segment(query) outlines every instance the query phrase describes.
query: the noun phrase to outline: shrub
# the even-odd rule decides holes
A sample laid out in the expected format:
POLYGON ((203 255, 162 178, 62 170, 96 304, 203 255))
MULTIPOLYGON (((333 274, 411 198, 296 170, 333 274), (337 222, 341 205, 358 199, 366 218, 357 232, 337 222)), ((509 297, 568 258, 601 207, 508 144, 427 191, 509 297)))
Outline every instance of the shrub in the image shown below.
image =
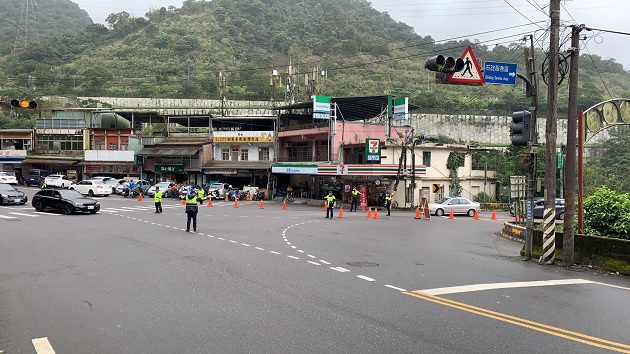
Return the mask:
POLYGON ((595 193, 584 200, 584 233, 590 235, 614 238, 630 239, 630 193, 618 194, 604 186, 597 189, 595 193))

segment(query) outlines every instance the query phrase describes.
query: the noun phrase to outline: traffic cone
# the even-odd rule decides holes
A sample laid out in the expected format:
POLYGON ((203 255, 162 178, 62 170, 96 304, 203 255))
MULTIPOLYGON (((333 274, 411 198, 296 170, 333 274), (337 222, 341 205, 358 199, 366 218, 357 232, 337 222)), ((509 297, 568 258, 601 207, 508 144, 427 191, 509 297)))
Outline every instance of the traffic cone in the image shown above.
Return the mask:
POLYGON ((262 199, 260 200, 259 209, 264 209, 264 203, 262 199))
POLYGON ((515 219, 517 223, 520 222, 520 216, 517 214, 515 217, 515 219))
POLYGON ((139 202, 142 202, 143 201, 143 197, 142 194, 139 194, 138 199, 139 202))
POLYGON ((238 199, 235 199, 234 208, 238 208, 238 199))
POLYGON ((209 198, 207 206, 209 207, 213 207, 212 198, 209 198))
POLYGON ((229 201, 228 200, 228 195, 226 192, 225 197, 225 202, 229 201))
POLYGON ((343 218, 343 207, 340 207, 339 214, 338 218, 343 218))
POLYGON ((327 202, 324 202, 323 211, 327 211, 327 202))
POLYGON ((186 203, 185 199, 182 199, 181 201, 181 205, 186 205, 186 203))
POLYGON ((416 207, 415 219, 421 219, 421 215, 419 209, 419 207, 416 207))
POLYGON ((368 208, 367 218, 369 219, 372 218, 372 211, 371 213, 372 208, 368 208))
POLYGON ((361 207, 362 212, 366 211, 365 210, 365 203, 364 205, 362 202, 361 207))
POLYGON ((454 214, 452 209, 450 210, 449 219, 454 219, 454 214))
POLYGON ((493 210, 491 216, 491 220, 497 220, 496 212, 497 211, 493 210))
POLYGON ((378 216, 378 212, 376 208, 375 207, 373 217, 371 218, 375 219, 379 219, 378 216))
POLYGON ((477 210, 475 210, 474 219, 475 220, 479 220, 479 215, 477 210))
POLYGON ((286 202, 287 201, 283 200, 282 210, 287 210, 287 207, 286 202))

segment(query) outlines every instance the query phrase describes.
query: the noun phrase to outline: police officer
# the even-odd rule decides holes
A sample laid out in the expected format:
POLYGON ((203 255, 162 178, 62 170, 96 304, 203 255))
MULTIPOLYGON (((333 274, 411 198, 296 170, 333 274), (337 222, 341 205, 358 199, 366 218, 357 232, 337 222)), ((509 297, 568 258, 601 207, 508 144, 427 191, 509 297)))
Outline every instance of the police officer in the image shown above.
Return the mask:
POLYGON ((350 212, 352 212, 354 206, 354 213, 355 211, 356 213, 359 200, 359 196, 363 195, 362 194, 361 192, 357 190, 356 185, 351 192, 352 194, 352 200, 350 210, 350 212))
POLYGON ((329 194, 323 198, 326 200, 327 207, 326 214, 326 218, 329 218, 329 213, 331 220, 333 217, 333 209, 336 204, 336 199, 334 195, 333 196, 333 191, 329 191, 329 194))
POLYGON ((41 189, 46 189, 47 188, 47 184, 44 182, 42 182, 41 189))
POLYGON ((388 191, 385 196, 385 204, 388 213, 387 216, 390 216, 391 210, 392 199, 394 196, 394 194, 388 191))
POLYGON ((197 197, 200 205, 201 203, 202 205, 204 198, 205 200, 205 191, 203 187, 200 187, 200 188, 197 193, 197 197))
POLYGON ((191 220, 193 225, 193 231, 196 231, 197 222, 198 204, 198 199, 195 193, 186 194, 185 199, 185 208, 186 206, 185 212, 187 215, 187 227, 186 232, 190 232, 191 220))
POLYGON ((162 213, 162 208, 161 204, 162 196, 162 191, 158 188, 160 187, 156 187, 154 197, 155 210, 156 209, 155 213, 162 213))

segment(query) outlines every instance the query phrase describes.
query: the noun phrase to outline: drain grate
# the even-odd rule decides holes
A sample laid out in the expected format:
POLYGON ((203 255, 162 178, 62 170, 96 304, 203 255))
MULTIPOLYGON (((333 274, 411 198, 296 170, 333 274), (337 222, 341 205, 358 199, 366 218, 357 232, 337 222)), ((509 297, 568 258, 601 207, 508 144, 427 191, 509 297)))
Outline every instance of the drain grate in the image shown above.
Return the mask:
POLYGON ((379 265, 379 264, 371 262, 347 262, 346 264, 350 266, 361 267, 378 267, 379 265))

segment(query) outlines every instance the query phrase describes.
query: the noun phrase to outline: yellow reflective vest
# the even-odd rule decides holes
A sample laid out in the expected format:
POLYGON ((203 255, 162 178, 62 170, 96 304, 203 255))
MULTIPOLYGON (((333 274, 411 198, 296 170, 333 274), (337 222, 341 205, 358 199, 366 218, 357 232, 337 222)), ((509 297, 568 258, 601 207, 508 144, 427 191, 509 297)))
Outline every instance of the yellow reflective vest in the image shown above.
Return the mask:
POLYGON ((161 202, 162 198, 162 191, 156 191, 154 197, 154 202, 156 203, 161 202))

